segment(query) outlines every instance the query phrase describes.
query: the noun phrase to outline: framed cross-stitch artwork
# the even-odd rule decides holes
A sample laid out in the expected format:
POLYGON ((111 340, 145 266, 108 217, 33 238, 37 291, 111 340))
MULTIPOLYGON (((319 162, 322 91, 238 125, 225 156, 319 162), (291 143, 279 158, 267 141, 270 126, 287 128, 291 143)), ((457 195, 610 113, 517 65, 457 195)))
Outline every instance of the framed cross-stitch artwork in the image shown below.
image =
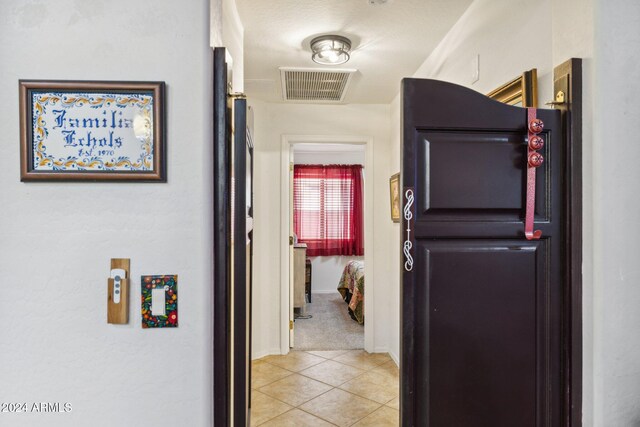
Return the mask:
POLYGON ((21 181, 81 180, 86 181, 139 181, 166 182, 164 115, 164 82, 53 81, 28 80, 19 80, 20 96, 21 181))

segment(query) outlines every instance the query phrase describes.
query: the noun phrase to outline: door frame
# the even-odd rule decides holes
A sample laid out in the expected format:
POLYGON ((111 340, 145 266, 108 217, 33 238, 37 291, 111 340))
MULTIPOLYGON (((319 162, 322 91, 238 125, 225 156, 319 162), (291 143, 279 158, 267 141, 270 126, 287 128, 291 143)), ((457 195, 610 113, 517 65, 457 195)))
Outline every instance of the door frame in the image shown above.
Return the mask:
POLYGON ((365 277, 367 277, 366 303, 364 309, 364 314, 366 321, 364 327, 364 349, 369 352, 375 352, 374 337, 375 319, 373 315, 375 292, 373 269, 374 257, 373 258, 374 236, 373 220, 374 204, 373 182, 375 175, 373 157, 373 138, 368 136, 352 135, 343 136, 337 135, 282 135, 281 156, 281 300, 280 305, 281 341, 280 350, 283 355, 289 353, 289 223, 289 196, 290 187, 289 180, 289 151, 293 144, 328 143, 332 144, 365 145, 364 184, 364 215, 365 277))
MULTIPOLYGON (((558 108, 566 110, 565 119, 569 121, 566 129, 570 142, 567 158, 569 171, 567 182, 569 199, 568 231, 571 248, 571 271, 567 273, 571 283, 565 303, 568 309, 563 336, 565 347, 563 363, 570 381, 565 392, 566 426, 580 426, 582 414, 582 276, 581 272, 582 254, 582 60, 574 58, 556 67, 554 81, 569 76, 556 84, 568 87, 568 102, 558 108)), ((214 227, 213 314, 211 319, 214 331, 212 367, 213 375, 213 386, 214 426, 228 426, 230 415, 230 377, 229 364, 230 360, 229 313, 228 300, 229 292, 227 279, 231 268, 224 243, 230 232, 229 218, 226 209, 230 190, 226 184, 229 172, 225 160, 229 154, 225 141, 227 119, 226 100, 214 97, 213 131, 213 222, 219 226, 214 227)), ((291 143, 333 142, 365 144, 365 180, 370 182, 365 187, 365 255, 369 253, 365 267, 369 280, 368 299, 374 295, 372 268, 373 260, 373 181, 374 177, 373 150, 373 138, 358 136, 286 135, 282 136, 282 154, 283 186, 288 186, 288 149, 291 143)), ((224 49, 214 49, 214 94, 226 93, 227 74, 224 49)), ((365 328, 365 350, 374 351, 373 320, 371 316, 372 303, 365 306, 365 314, 370 320, 365 328)), ((283 219, 282 236, 284 259, 288 259, 288 228, 287 219, 283 219)), ((284 324, 281 339, 282 346, 286 346, 284 354, 288 353, 288 325, 284 324)), ((282 286, 288 292, 287 264, 283 262, 282 286)), ((288 303, 288 293, 280 300, 288 303)), ((405 320, 401 313, 400 323, 402 328, 405 320)), ((288 197, 283 209, 288 209, 288 197)), ((287 187, 282 194, 287 194, 287 187)))
POLYGON ((213 334, 213 358, 212 362, 213 380, 213 403, 215 414, 214 427, 229 427, 231 419, 231 359, 230 318, 231 310, 229 303, 231 299, 230 288, 231 267, 230 262, 231 255, 227 245, 231 237, 231 228, 229 207, 230 199, 230 149, 227 138, 230 127, 228 105, 228 73, 226 59, 226 48, 214 48, 213 55, 214 72, 213 81, 213 136, 212 147, 213 169, 212 173, 213 213, 213 296, 212 331, 219 331, 213 334))
POLYGON ((583 207, 583 192, 582 179, 583 173, 582 138, 582 105, 583 101, 582 88, 582 58, 571 58, 553 68, 553 93, 563 92, 565 96, 562 103, 557 98, 554 107, 560 110, 567 144, 565 154, 567 172, 565 182, 567 198, 567 222, 565 231, 568 244, 567 253, 569 267, 566 276, 563 328, 562 334, 564 343, 563 362, 565 389, 565 399, 564 403, 565 425, 575 427, 582 426, 583 387, 583 310, 582 297, 583 277, 582 273, 583 253, 583 207))

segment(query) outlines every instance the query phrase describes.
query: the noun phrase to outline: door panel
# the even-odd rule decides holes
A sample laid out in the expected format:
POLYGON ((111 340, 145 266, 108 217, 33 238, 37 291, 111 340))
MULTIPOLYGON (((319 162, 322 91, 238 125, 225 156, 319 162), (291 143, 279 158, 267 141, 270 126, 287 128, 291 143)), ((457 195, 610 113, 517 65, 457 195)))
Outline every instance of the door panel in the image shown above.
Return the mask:
MULTIPOLYGON (((528 273, 545 271, 547 258, 545 242, 524 242, 509 240, 464 240, 417 241, 416 263, 428 266, 429 277, 418 277, 416 284, 416 304, 427 308, 416 319, 416 328, 426 331, 426 346, 417 347, 414 358, 425 361, 423 365, 426 369, 420 377, 430 379, 417 390, 417 394, 431 395, 430 407, 418 413, 418 419, 429 419, 433 426, 482 425, 535 426, 536 412, 536 372, 543 372, 545 367, 536 356, 536 309, 539 303, 543 314, 547 310, 546 297, 547 293, 541 275, 528 273), (480 420, 488 420, 484 425, 480 420)), ((542 327, 540 340, 549 341, 542 327)))
MULTIPOLYGON (((457 219, 466 221, 471 219, 494 221, 498 218, 502 220, 519 220, 524 206, 525 198, 526 170, 520 166, 524 164, 523 139, 522 133, 491 132, 483 133, 454 130, 450 131, 419 131, 417 137, 417 164, 424 165, 417 170, 416 190, 421 196, 417 201, 417 208, 428 215, 430 219, 445 218, 449 220, 457 219), (465 172, 452 174, 452 170, 465 172)), ((544 195, 546 184, 546 163, 538 169, 537 194, 544 195)), ((538 197, 536 213, 539 220, 545 218, 544 197, 538 197)), ((539 151, 544 156, 548 155, 545 147, 539 151)))
POLYGON ((524 235, 526 190, 527 110, 501 104, 466 88, 435 80, 404 79, 402 92, 403 118, 402 170, 404 213, 402 228, 403 253, 402 300, 403 311, 401 416, 404 426, 463 427, 560 426, 562 421, 561 318, 565 254, 563 187, 563 142, 558 111, 538 109, 537 114, 545 123, 543 156, 546 162, 537 170, 535 226, 543 232, 541 240, 527 241, 524 235))

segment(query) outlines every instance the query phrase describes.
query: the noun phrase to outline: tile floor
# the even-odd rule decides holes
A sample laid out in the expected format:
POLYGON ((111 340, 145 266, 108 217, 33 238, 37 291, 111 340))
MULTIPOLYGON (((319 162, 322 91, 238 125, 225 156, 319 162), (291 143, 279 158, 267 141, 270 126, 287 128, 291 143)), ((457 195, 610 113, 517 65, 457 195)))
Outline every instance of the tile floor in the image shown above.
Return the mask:
POLYGON ((380 427, 399 425, 399 373, 394 361, 385 353, 370 354, 362 350, 339 350, 335 351, 293 351, 285 356, 269 356, 252 362, 252 393, 251 426, 280 427, 350 426, 359 427, 375 426, 380 427))

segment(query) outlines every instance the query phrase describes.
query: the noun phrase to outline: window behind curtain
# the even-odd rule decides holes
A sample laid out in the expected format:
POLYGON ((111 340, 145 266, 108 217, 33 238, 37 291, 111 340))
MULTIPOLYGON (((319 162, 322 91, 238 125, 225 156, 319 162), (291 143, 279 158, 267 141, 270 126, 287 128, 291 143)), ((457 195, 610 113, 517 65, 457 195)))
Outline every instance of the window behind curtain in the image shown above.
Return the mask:
POLYGON ((295 165, 294 170, 294 230, 300 243, 307 243, 307 255, 312 256, 330 256, 335 255, 360 256, 364 254, 363 237, 363 202, 362 165, 295 165))

